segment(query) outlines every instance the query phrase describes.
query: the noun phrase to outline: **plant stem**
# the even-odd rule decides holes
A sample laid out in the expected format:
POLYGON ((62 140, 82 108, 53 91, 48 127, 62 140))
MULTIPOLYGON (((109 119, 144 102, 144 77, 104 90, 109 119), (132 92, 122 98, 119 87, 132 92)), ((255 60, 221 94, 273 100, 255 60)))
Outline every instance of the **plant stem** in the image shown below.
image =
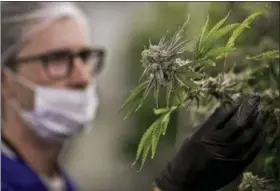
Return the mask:
POLYGON ((225 72, 226 68, 227 54, 224 59, 223 70, 223 81, 225 80, 225 76, 226 70, 225 72))
POLYGON ((279 102, 280 100, 280 61, 278 58, 278 70, 279 68, 278 75, 278 84, 279 98, 279 102))

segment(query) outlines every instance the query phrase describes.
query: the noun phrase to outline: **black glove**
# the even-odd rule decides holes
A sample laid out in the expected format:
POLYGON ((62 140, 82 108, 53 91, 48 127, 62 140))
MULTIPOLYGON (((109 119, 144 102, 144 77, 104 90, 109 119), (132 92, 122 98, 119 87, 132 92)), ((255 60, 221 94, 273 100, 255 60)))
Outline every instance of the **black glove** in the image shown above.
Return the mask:
POLYGON ((268 118, 268 113, 261 110, 259 104, 261 97, 254 95, 247 99, 224 104, 220 107, 201 125, 196 133, 189 139, 184 142, 175 156, 172 160, 156 179, 156 183, 159 188, 164 191, 214 191, 226 185, 238 177, 253 160, 262 147, 265 138, 263 128, 268 118))

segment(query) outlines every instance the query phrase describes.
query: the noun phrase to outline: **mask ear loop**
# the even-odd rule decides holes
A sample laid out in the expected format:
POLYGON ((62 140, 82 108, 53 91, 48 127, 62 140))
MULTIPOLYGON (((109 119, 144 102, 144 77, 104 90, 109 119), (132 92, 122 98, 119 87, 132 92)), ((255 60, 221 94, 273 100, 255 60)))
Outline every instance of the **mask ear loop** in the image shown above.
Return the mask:
POLYGON ((7 67, 5 67, 1 70, 4 70, 4 72, 7 72, 11 78, 20 84, 33 91, 34 91, 34 89, 38 86, 24 77, 20 75, 16 74, 17 73, 13 71, 9 68, 7 67))
MULTIPOLYGON (((9 76, 10 77, 16 82, 20 84, 33 91, 36 86, 35 84, 34 84, 30 81, 25 78, 25 77, 18 75, 9 68, 5 66, 2 70, 6 70, 4 71, 7 72, 9 76)), ((26 117, 28 118, 27 122, 26 120, 23 120, 23 116, 21 114, 25 111, 16 100, 7 100, 7 103, 15 110, 17 114, 20 118, 23 121, 28 123, 28 125, 36 125, 36 123, 31 120, 30 121, 30 117, 26 117)))
POLYGON ((23 115, 25 111, 20 105, 19 103, 15 101, 10 101, 10 99, 7 103, 15 110, 16 114, 20 119, 23 123, 23 124, 28 126, 28 127, 33 125, 37 125, 37 123, 31 119, 33 114, 30 112, 28 112, 28 115, 23 115))

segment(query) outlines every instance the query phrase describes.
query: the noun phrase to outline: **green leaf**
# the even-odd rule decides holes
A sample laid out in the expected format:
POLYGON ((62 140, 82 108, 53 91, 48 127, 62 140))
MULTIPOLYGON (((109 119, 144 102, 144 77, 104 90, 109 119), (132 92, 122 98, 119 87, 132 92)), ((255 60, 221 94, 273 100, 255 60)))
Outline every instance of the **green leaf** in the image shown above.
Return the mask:
POLYGON ((274 59, 279 59, 280 55, 280 51, 278 50, 269 50, 269 51, 262 53, 252 57, 248 56, 247 55, 246 59, 259 60, 274 59))
POLYGON ((124 118, 125 121, 134 111, 135 111, 138 106, 140 102, 141 101, 135 101, 135 103, 133 103, 131 107, 126 114, 124 118))
POLYGON ((193 78, 200 78, 203 76, 198 72, 191 71, 188 69, 181 69, 180 71, 176 72, 178 76, 184 76, 184 78, 190 78, 188 79, 193 78))
POLYGON ((206 61, 207 66, 214 67, 216 66, 216 62, 212 61, 214 60, 209 59, 207 60, 206 61))
POLYGON ((156 127, 154 129, 152 139, 152 150, 151 159, 153 159, 155 155, 156 151, 156 150, 158 143, 161 133, 161 122, 163 121, 158 121, 156 127))
POLYGON ((136 160, 134 161, 137 161, 146 147, 150 145, 149 139, 151 139, 152 133, 154 128, 156 124, 156 122, 154 122, 145 132, 142 137, 140 141, 138 146, 136 156, 136 160))
POLYGON ((149 81, 146 81, 142 83, 136 87, 130 95, 125 101, 122 105, 120 109, 122 109, 128 105, 134 102, 135 102, 135 101, 139 95, 141 95, 145 89, 147 84, 148 84, 149 81))
POLYGON ((230 14, 230 10, 227 15, 220 21, 211 29, 206 37, 207 40, 209 38, 210 40, 212 35, 213 37, 218 30, 222 26, 229 16, 230 14))
POLYGON ((184 100, 186 96, 185 89, 181 84, 177 83, 175 87, 175 89, 173 93, 172 92, 171 100, 171 104, 172 106, 177 105, 181 105, 179 104, 183 103, 184 100))
MULTIPOLYGON (((197 40, 196 47, 196 55, 198 55, 199 55, 202 41, 203 41, 204 34, 207 28, 209 21, 209 16, 207 16, 207 19, 199 35, 198 42, 197 40)), ((195 60, 199 58, 196 56, 195 59, 195 60)))
POLYGON ((187 88, 189 88, 193 89, 197 88, 197 85, 193 82, 191 81, 191 77, 188 76, 183 74, 182 75, 178 74, 175 74, 175 78, 179 83, 187 88))
POLYGON ((245 29, 245 28, 249 28, 249 25, 253 22, 256 17, 262 14, 262 12, 256 12, 252 14, 248 17, 234 30, 232 35, 229 39, 227 43, 227 47, 234 47, 235 43, 235 41, 245 29))
POLYGON ((182 88, 184 87, 180 85, 176 90, 175 95, 176 100, 177 98, 177 103, 172 104, 175 105, 179 105, 183 102, 184 102, 185 99, 187 95, 186 92, 185 88, 182 88))
POLYGON ((169 109, 171 108, 157 108, 159 109, 154 109, 154 113, 157 115, 161 114, 166 113, 171 110, 169 109))
POLYGON ((170 81, 166 88, 166 97, 167 107, 169 107, 171 94, 172 94, 173 86, 172 80, 171 83, 170 81))
POLYGON ((267 167, 272 164, 275 160, 275 156, 270 156, 266 158, 264 163, 265 167, 267 167))
POLYGON ((206 56, 210 57, 214 57, 219 58, 223 56, 224 54, 229 52, 235 50, 235 48, 229 47, 218 47, 216 48, 215 48, 209 51, 206 56))
POLYGON ((204 50, 203 53, 206 54, 210 49, 211 51, 211 49, 216 41, 220 39, 231 31, 236 28, 239 24, 235 23, 236 24, 230 24, 225 26, 207 38, 206 37, 204 44, 203 42, 204 46, 204 50))
POLYGON ((141 107, 142 107, 143 104, 145 99, 146 99, 150 92, 152 88, 153 88, 156 84, 157 86, 156 81, 154 78, 150 80, 149 79, 148 83, 147 87, 146 87, 140 102, 138 108, 137 106, 136 111, 141 107))
POLYGON ((151 149, 151 158, 153 159, 155 155, 160 136, 161 134, 165 135, 170 119, 170 114, 178 108, 174 106, 170 108, 160 108, 162 109, 159 113, 166 111, 168 112, 166 113, 161 115, 146 131, 143 135, 138 146, 136 157, 134 164, 138 161, 142 153, 141 165, 140 170, 141 170, 147 158, 149 152, 151 149))
POLYGON ((165 115, 162 121, 162 125, 161 128, 162 126, 162 131, 161 131, 163 136, 164 134, 165 136, 165 132, 166 133, 170 118, 171 111, 170 113, 169 111, 169 113, 165 115))
POLYGON ((170 120, 170 116, 172 113, 173 112, 178 108, 177 106, 173 106, 169 109, 171 110, 166 114, 164 116, 162 120, 162 126, 161 124, 162 130, 162 135, 166 135, 165 134, 167 130, 168 125, 170 120))
POLYGON ((151 148, 151 144, 149 144, 149 146, 148 144, 146 148, 145 146, 143 153, 141 163, 140 169, 138 170, 142 170, 143 167, 145 163, 149 152, 151 148))
MULTIPOLYGON (((269 68, 270 70, 271 76, 275 82, 275 83, 279 85, 279 86, 280 87, 280 82, 279 78, 280 74, 280 68, 275 65, 271 64, 269 68)), ((280 88, 279 87, 279 90, 280 90, 280 88)))
POLYGON ((154 91, 154 97, 156 101, 156 106, 158 109, 159 101, 159 97, 160 89, 160 85, 158 82, 155 86, 154 91))

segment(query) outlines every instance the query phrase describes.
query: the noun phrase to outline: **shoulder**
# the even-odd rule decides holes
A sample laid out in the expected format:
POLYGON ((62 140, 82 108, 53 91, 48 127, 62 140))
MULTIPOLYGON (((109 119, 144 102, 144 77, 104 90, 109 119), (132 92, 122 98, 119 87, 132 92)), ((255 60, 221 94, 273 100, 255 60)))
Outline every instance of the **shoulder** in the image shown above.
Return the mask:
POLYGON ((10 182, 7 180, 11 179, 8 177, 10 177, 8 167, 9 169, 8 165, 9 167, 9 162, 6 160, 10 159, 8 158, 1 152, 1 191, 13 191, 13 190, 9 184, 8 182, 10 182))
POLYGON ((6 190, 8 191, 13 190, 10 188, 16 188, 16 187, 24 185, 25 182, 26 184, 26 180, 35 180, 36 176, 32 174, 27 166, 17 160, 17 158, 14 158, 9 155, 6 154, 8 153, 1 152, 1 183, 2 185, 1 186, 2 190, 6 190))
POLYGON ((12 189, 10 185, 9 184, 10 180, 15 179, 17 174, 18 173, 13 173, 16 166, 17 166, 16 161, 11 158, 5 152, 1 151, 1 190, 4 191, 12 191, 12 189))
POLYGON ((18 174, 18 170, 20 166, 20 165, 16 160, 16 159, 10 156, 6 153, 2 151, 1 154, 1 168, 2 180, 6 180, 11 176, 13 176, 13 178, 18 174))

